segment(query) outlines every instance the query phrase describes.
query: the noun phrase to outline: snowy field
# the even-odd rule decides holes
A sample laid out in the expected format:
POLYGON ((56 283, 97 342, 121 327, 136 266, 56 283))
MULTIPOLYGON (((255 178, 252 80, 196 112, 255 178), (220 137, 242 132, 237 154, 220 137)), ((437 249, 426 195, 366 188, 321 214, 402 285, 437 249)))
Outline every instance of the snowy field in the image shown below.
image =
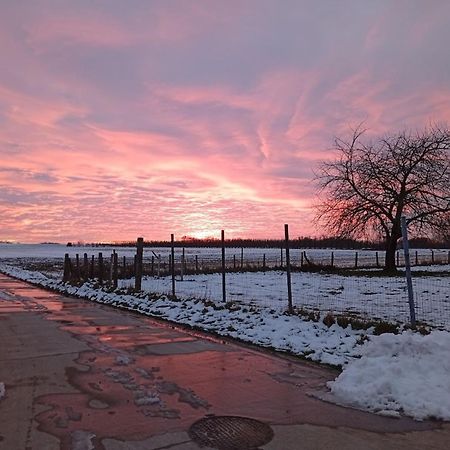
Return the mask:
MULTIPOLYGON (((390 278, 386 277, 341 275, 336 274, 292 272, 292 287, 293 303, 295 307, 326 313, 347 314, 365 319, 380 319, 393 322, 408 323, 410 319, 406 283, 403 277, 390 278)), ((286 273, 280 271, 226 273, 226 299, 240 304, 253 305, 284 311, 287 307, 287 290, 286 273)), ((442 265, 413 267, 413 271, 430 272, 430 276, 413 277, 414 294, 417 320, 439 328, 450 330, 450 265, 442 265)), ((66 252, 73 257, 77 254, 97 255, 101 251, 106 258, 112 251, 112 247, 70 247, 48 244, 42 245, 0 244, 0 263, 41 271, 47 278, 62 279, 62 258, 66 252)), ((216 302, 222 300, 221 274, 210 274, 206 275, 185 275, 181 282, 181 277, 177 275, 176 294, 181 298, 195 298, 206 299, 216 302)), ((170 294, 172 290, 170 277, 149 277, 144 277, 142 288, 147 292, 170 294)), ((220 259, 220 249, 186 248, 186 258, 199 254, 204 259, 220 259)), ((273 257, 280 257, 278 249, 244 249, 245 256, 255 261, 265 252, 273 257)), ((335 261, 350 262, 354 260, 355 251, 335 250, 335 261)), ((317 260, 330 254, 330 250, 307 250, 310 258, 317 260)), ((125 256, 131 261, 136 248, 118 248, 119 257, 125 256)), ((170 248, 145 249, 145 253, 148 257, 153 252, 167 256, 170 248)), ((373 251, 359 251, 359 260, 373 258, 373 251)), ((435 260, 446 257, 448 250, 433 250, 435 260)), ((134 279, 118 281, 121 287, 134 286, 134 279)), ((421 258, 430 257, 431 250, 420 250, 421 258)), ((235 251, 238 258, 242 249, 227 249, 228 256, 235 251)), ((294 257, 300 250, 292 250, 294 257)), ((176 249, 179 257, 181 249, 176 249)))
MULTIPOLYGON (((294 306, 326 313, 350 314, 364 319, 377 319, 405 323, 409 323, 409 308, 406 284, 404 277, 375 277, 297 272, 293 272, 291 276, 292 282, 292 296, 294 306)), ((226 274, 226 299, 244 305, 262 306, 282 311, 287 309, 287 286, 286 273, 279 271, 232 273, 226 274)), ((417 319, 433 326, 450 329, 450 277, 432 276, 421 276, 413 279, 417 319)), ((178 277, 176 283, 176 296, 183 298, 202 298, 216 302, 222 300, 222 281, 221 274, 184 276, 183 281, 178 277)), ((142 287, 143 291, 171 294, 171 278, 144 277, 142 287)), ((134 285, 134 280, 119 280, 119 287, 129 287, 134 285)), ((450 275, 450 266, 440 266, 441 271, 447 271, 450 275)))
MULTIPOLYGON (((53 260, 62 260, 67 252, 73 259, 77 253, 81 256, 85 253, 96 256, 102 251, 103 256, 108 256, 113 251, 114 247, 68 247, 56 244, 0 244, 0 259, 32 258, 38 260, 46 259, 53 260)), ((354 267, 356 252, 358 256, 358 267, 376 267, 376 250, 342 250, 320 249, 290 249, 291 264, 296 265, 301 265, 301 253, 306 252, 307 257, 312 263, 330 265, 332 252, 335 267, 350 268, 354 267)), ((235 260, 238 267, 242 256, 245 264, 254 264, 262 266, 264 256, 268 266, 281 265, 281 258, 285 263, 285 252, 280 249, 272 248, 267 249, 259 248, 226 248, 226 264, 231 267, 235 260)), ((206 265, 221 262, 221 248, 192 248, 186 247, 185 252, 185 258, 187 263, 193 264, 196 256, 200 265, 206 265)), ((438 249, 434 250, 426 249, 417 249, 418 263, 431 263, 432 256, 436 262, 448 262, 448 250, 438 249)), ((170 248, 146 248, 144 250, 144 259, 148 260, 155 254, 161 257, 161 262, 169 262, 170 248)), ((136 247, 118 247, 114 248, 121 257, 133 258, 136 252, 136 247)), ((182 248, 175 248, 175 260, 181 262, 182 248)), ((384 252, 378 251, 379 264, 384 265, 384 252)), ((414 265, 416 249, 410 253, 414 265)), ((399 263, 403 263, 402 252, 399 252, 399 263)))

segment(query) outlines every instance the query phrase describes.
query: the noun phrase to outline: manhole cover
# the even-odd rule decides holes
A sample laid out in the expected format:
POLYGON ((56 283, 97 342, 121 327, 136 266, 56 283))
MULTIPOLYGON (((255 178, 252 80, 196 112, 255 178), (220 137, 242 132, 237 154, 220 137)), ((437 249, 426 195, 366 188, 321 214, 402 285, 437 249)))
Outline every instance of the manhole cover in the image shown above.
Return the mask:
POLYGON ((201 446, 207 446, 223 450, 249 450, 254 449, 271 441, 273 437, 273 432, 270 426, 264 423, 254 419, 244 417, 230 416, 213 416, 203 418, 192 424, 189 430, 189 435, 194 442, 201 446))

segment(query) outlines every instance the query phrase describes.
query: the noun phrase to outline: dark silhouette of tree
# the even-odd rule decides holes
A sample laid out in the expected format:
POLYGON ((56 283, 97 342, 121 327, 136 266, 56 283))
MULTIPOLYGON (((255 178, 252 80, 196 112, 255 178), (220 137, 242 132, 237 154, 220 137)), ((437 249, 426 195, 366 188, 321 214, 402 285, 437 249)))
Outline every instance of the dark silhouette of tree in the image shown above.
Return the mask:
POLYGON ((405 131, 371 141, 364 139, 365 130, 360 127, 353 131, 350 140, 336 139, 334 146, 338 156, 334 161, 322 163, 317 176, 322 201, 318 207, 318 216, 328 230, 341 236, 350 237, 366 236, 374 233, 384 240, 386 253, 385 264, 385 271, 396 271, 395 253, 398 240, 401 236, 401 216, 405 214, 411 234, 438 230, 443 237, 450 228, 449 216, 450 210, 450 130, 446 127, 434 125, 420 132, 411 132, 405 131))

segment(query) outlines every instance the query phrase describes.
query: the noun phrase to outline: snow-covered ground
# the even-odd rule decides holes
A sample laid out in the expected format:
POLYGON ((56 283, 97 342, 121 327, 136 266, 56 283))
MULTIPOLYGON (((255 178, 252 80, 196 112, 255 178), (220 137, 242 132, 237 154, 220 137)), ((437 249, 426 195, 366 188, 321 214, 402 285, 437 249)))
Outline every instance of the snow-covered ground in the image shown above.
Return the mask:
MULTIPOLYGON (((291 276, 293 302, 294 306, 326 313, 348 313, 366 319, 380 319, 409 323, 409 309, 406 283, 404 277, 370 277, 315 273, 293 272, 291 276)), ((226 274, 226 299, 244 305, 264 306, 281 311, 287 309, 287 288, 286 273, 280 271, 231 273, 226 274)), ((450 328, 450 277, 421 277, 414 278, 414 290, 416 301, 416 313, 417 319, 434 326, 450 328)), ((182 281, 176 280, 176 296, 183 298, 194 297, 216 301, 222 300, 222 274, 186 275, 182 281)), ((143 291, 171 294, 171 277, 144 277, 142 287, 143 291)), ((119 286, 124 287, 134 286, 133 280, 120 280, 119 286)), ((450 271, 450 266, 441 266, 441 270, 450 271)))
POLYGON ((410 332, 405 332, 399 335, 386 334, 371 337, 361 350, 361 358, 350 362, 336 380, 328 383, 335 401, 344 404, 386 415, 397 416, 402 413, 420 420, 428 418, 438 418, 450 421, 450 332, 436 331, 426 336, 410 332))
POLYGON ((48 277, 38 272, 34 272, 0 263, 0 270, 19 278, 50 288, 94 301, 133 310, 151 316, 167 319, 259 345, 293 353, 315 361, 342 366, 344 372, 333 382, 329 383, 330 393, 329 400, 383 414, 396 415, 405 414, 420 420, 431 417, 450 421, 450 333, 445 331, 433 331, 427 337, 410 331, 403 331, 400 335, 386 334, 379 336, 373 336, 374 329, 355 330, 348 326, 344 328, 334 324, 329 327, 322 322, 307 321, 302 317, 283 314, 280 308, 267 308, 257 303, 249 305, 236 303, 226 304, 219 301, 211 302, 206 299, 187 298, 172 300, 166 296, 157 296, 144 292, 132 295, 122 291, 110 292, 98 289, 91 283, 76 287, 48 277))
POLYGON ((0 270, 11 275, 52 289, 98 302, 138 311, 145 314, 170 320, 179 323, 197 327, 223 335, 304 356, 312 360, 340 366, 353 357, 358 342, 363 342, 364 336, 373 334, 373 329, 365 330, 352 330, 350 326, 344 329, 334 324, 329 328, 321 322, 304 321, 301 317, 287 315, 281 311, 262 307, 257 305, 228 305, 218 301, 213 303, 205 299, 189 298, 172 300, 166 295, 156 296, 144 291, 133 295, 127 294, 124 288, 121 293, 97 289, 90 282, 78 287, 49 278, 40 273, 0 264, 0 270))
MULTIPOLYGON (((322 312, 343 313, 369 319, 380 319, 405 323, 409 322, 409 308, 405 282, 404 278, 369 277, 316 273, 302 273, 294 272, 292 276, 293 290, 293 302, 295 306, 322 312)), ((287 304, 287 294, 286 273, 282 271, 228 273, 226 277, 226 291, 228 300, 245 304, 262 306, 283 310, 287 304)), ((57 280, 62 278, 62 257, 66 252, 73 256, 79 254, 97 255, 101 250, 105 258, 112 252, 112 247, 69 247, 51 244, 0 244, 0 262, 40 270, 48 276, 57 280)), ((434 326, 450 330, 450 276, 415 277, 413 280, 417 319, 434 326)), ((177 277, 176 292, 181 298, 195 297, 217 301, 222 299, 221 274, 216 274, 185 276, 183 282, 177 277)), ((171 281, 169 277, 163 278, 145 277, 143 284, 144 291, 171 294, 171 281)), ((187 259, 199 255, 201 259, 220 260, 220 249, 200 248, 186 248, 187 259)), ((262 258, 263 253, 267 253, 267 258, 280 258, 280 249, 244 249, 244 258, 254 261, 262 258)), ((355 251, 351 250, 334 250, 335 260, 345 265, 353 263, 355 251)), ((450 265, 414 266, 412 271, 441 272, 450 274, 450 265)), ((315 261, 324 260, 330 256, 331 250, 307 250, 309 257, 315 261)), ((148 258, 154 252, 164 258, 168 256, 169 248, 149 249, 145 248, 145 253, 148 258)), ((130 264, 136 248, 118 248, 119 257, 126 256, 130 264)), ((374 259, 374 251, 362 250, 359 254, 359 261, 374 259)), ((435 259, 443 260, 447 254, 448 250, 434 250, 435 259)), ((240 249, 226 249, 228 256, 235 254, 240 260, 240 249)), ((420 256, 430 258, 431 250, 423 249, 418 251, 420 256)), ((293 261, 299 258, 300 250, 292 250, 293 261)), ((121 281, 122 286, 133 285, 133 280, 121 281)), ((179 260, 181 249, 176 249, 179 260)))

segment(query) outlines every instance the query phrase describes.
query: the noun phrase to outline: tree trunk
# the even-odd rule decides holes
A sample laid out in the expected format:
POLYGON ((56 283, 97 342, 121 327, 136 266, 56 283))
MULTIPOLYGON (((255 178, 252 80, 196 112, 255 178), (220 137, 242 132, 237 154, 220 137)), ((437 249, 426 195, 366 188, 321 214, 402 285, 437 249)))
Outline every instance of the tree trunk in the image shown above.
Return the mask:
POLYGON ((401 235, 402 234, 392 232, 391 236, 387 238, 386 244, 386 248, 385 261, 384 271, 390 273, 395 273, 397 270, 395 256, 396 258, 397 242, 401 235))

